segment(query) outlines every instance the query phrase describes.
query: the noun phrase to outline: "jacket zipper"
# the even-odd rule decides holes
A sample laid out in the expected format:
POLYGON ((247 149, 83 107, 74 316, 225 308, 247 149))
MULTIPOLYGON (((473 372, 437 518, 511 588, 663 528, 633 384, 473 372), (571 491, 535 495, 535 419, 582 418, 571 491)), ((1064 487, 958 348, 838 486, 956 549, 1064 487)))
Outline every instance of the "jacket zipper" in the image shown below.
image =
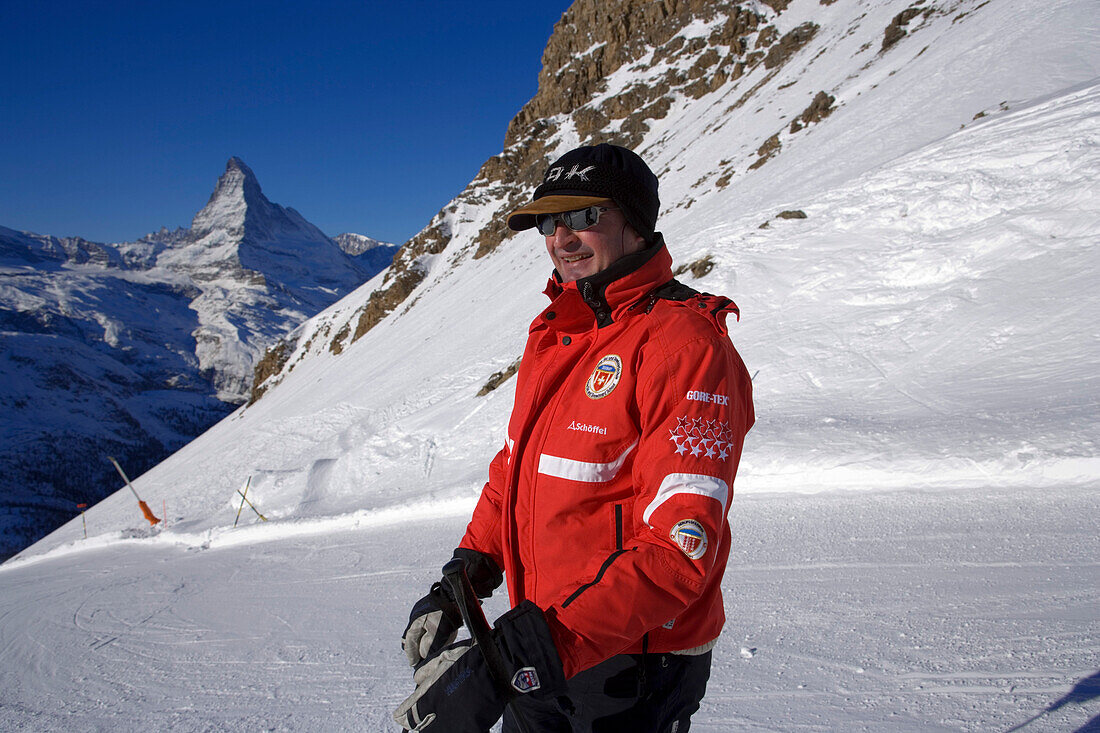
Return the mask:
POLYGON ((587 589, 599 583, 605 573, 619 556, 628 551, 623 548, 623 504, 615 504, 616 533, 616 549, 603 563, 595 578, 590 582, 581 586, 568 597, 562 604, 563 609, 567 607, 587 589))
MULTIPOLYGON (((521 469, 519 457, 517 453, 512 481, 510 482, 512 497, 509 520, 513 528, 513 562, 523 589, 522 595, 524 599, 533 600, 535 593, 534 588, 527 588, 527 575, 522 566, 520 545, 521 539, 515 512, 515 506, 518 496, 521 469)), ((548 395, 545 405, 538 418, 532 417, 536 410, 529 412, 524 427, 524 432, 529 434, 528 425, 546 418, 548 425, 552 425, 563 397, 562 391, 558 390, 548 395)), ((549 428, 543 434, 529 459, 535 462, 529 500, 533 517, 536 502, 534 485, 538 483, 538 463, 549 434, 549 428)), ((548 372, 553 370, 554 361, 550 360, 540 373, 533 393, 536 397, 540 395, 548 372)), ((554 335, 555 349, 569 348, 569 344, 563 344, 561 337, 554 335)), ((528 530, 527 540, 534 542, 533 528, 528 530)), ((595 344, 595 338, 585 351, 585 357, 595 344)), ((524 447, 531 445, 527 440, 524 447)), ((534 527, 533 520, 530 525, 534 527)))

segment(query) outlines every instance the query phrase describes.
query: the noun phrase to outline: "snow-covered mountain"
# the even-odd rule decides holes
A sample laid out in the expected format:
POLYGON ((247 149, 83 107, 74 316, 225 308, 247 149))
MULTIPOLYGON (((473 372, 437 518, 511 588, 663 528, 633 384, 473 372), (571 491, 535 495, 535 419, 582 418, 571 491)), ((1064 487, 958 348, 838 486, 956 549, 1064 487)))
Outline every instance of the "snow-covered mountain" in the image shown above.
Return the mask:
POLYGON ((365 267, 360 255, 351 256, 296 211, 267 201, 253 172, 238 157, 231 158, 206 206, 197 213, 185 235, 153 236, 118 247, 129 261, 153 261, 156 268, 185 275, 201 292, 190 304, 200 322, 194 334, 200 369, 212 375, 220 400, 240 403, 249 395, 255 363, 272 342, 308 317, 353 289, 385 266, 384 254, 394 252, 394 246, 381 244, 382 259, 372 268, 365 267))
POLYGON ((661 178, 661 229, 687 284, 737 300, 743 315, 730 334, 753 375, 758 421, 747 441, 731 509, 735 543, 724 589, 729 621, 696 730, 1004 730, 1031 720, 1034 730, 1074 730, 1100 721, 1096 681, 1100 476, 1100 344, 1095 337, 1100 223, 1100 25, 1090 0, 896 0, 724 2, 578 0, 562 18, 544 54, 538 94, 511 122, 502 152, 398 254, 392 267, 292 331, 267 358, 257 398, 136 481, 144 499, 168 509, 169 527, 151 533, 124 488, 88 511, 86 527, 72 521, 0 568, 0 637, 18 666, 51 674, 71 664, 74 681, 2 671, 10 719, 58 728, 75 720, 108 726, 158 713, 186 729, 270 727, 392 730, 389 712, 412 688, 397 642, 409 609, 458 540, 503 433, 513 394, 509 378, 551 267, 538 234, 506 232, 503 214, 528 196, 549 160, 578 143, 606 140, 634 146, 661 178), (22 620, 47 603, 58 608, 45 621, 22 620), (64 705, 64 724, 38 713, 64 705), (236 493, 246 486, 262 522, 236 493), (61 639, 43 652, 43 626, 61 639), (116 701, 113 687, 141 692, 116 701))
POLYGON ((240 159, 231 158, 207 205, 195 216, 191 228, 160 232, 131 243, 107 244, 23 233, 0 227, 0 266, 4 279, 0 297, 0 317, 3 323, 3 378, 4 432, 0 452, 0 556, 9 555, 76 514, 76 503, 93 503, 113 489, 118 476, 104 456, 114 454, 136 473, 147 469, 227 414, 249 395, 255 366, 269 346, 293 328, 385 267, 396 248, 381 242, 361 253, 347 253, 294 210, 268 202, 251 170, 240 159))

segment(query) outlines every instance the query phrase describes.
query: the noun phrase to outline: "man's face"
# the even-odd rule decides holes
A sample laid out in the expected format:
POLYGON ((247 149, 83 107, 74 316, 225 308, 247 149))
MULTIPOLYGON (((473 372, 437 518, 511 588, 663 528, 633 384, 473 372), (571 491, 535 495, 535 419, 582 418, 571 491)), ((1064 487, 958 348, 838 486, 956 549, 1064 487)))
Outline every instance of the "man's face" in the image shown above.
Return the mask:
POLYGON ((592 227, 579 231, 573 231, 557 220, 554 235, 545 237, 547 249, 555 267, 563 282, 572 282, 601 272, 623 256, 640 251, 644 246, 644 239, 628 226, 620 210, 609 210, 600 214, 599 221, 592 227))

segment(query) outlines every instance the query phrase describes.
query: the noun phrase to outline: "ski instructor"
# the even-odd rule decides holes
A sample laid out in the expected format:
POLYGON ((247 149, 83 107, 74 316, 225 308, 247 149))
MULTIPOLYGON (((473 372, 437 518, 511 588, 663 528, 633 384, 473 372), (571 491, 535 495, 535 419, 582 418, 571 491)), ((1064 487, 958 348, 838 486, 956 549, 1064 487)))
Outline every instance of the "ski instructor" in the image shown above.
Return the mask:
POLYGON ((657 178, 638 155, 622 147, 605 144, 575 148, 550 165, 531 203, 508 215, 508 226, 515 231, 538 228, 555 268, 545 292, 552 302, 532 323, 519 371, 506 442, 489 466, 489 476, 455 556, 463 561, 478 597, 486 598, 507 577, 511 609, 496 621, 491 636, 512 677, 507 693, 494 682, 479 646, 468 640, 453 644, 462 619, 447 583, 438 583, 414 606, 402 642, 418 686, 393 716, 405 729, 433 733, 483 733, 504 715, 504 733, 520 730, 516 711, 531 731, 611 731, 684 733, 704 694, 714 647, 725 621, 720 586, 730 549, 729 507, 744 437, 754 421, 750 378, 726 331, 725 316, 739 312, 728 298, 699 293, 673 279, 670 254, 655 227, 659 206, 657 178))

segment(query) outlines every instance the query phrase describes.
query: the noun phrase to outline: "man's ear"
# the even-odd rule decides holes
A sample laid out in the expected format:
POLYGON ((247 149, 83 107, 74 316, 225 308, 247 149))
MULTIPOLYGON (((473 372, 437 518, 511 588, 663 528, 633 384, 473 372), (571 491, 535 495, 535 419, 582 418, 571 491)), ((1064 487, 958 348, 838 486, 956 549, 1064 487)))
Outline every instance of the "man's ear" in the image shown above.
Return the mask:
POLYGON ((626 255, 641 251, 649 245, 642 236, 636 232, 630 224, 624 222, 624 226, 622 235, 623 251, 626 255))

